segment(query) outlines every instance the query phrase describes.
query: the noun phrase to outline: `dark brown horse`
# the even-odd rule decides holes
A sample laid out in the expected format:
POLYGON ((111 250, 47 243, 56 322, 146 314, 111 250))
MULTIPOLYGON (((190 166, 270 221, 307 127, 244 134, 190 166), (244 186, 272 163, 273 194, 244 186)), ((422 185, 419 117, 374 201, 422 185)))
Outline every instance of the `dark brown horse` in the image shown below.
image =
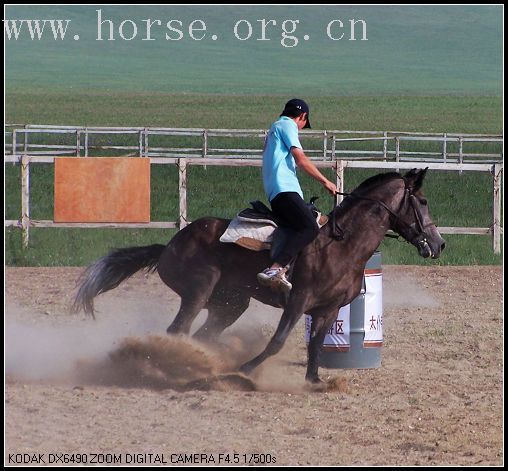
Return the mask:
POLYGON ((204 339, 216 337, 239 318, 247 308, 251 297, 269 305, 285 308, 274 335, 263 352, 239 368, 247 375, 267 358, 280 350, 292 329, 304 313, 312 315, 312 329, 308 352, 307 381, 318 382, 318 355, 326 333, 336 318, 339 308, 350 303, 360 292, 365 265, 390 229, 415 246, 422 257, 438 258, 445 245, 435 225, 430 218, 427 203, 420 190, 426 171, 414 169, 403 176, 398 173, 379 174, 366 180, 331 212, 329 222, 321 228, 317 238, 300 253, 293 265, 291 282, 293 287, 288 298, 258 284, 256 274, 270 264, 268 251, 254 252, 233 244, 220 243, 219 239, 229 224, 230 220, 208 217, 199 219, 178 232, 166 246, 157 244, 149 246, 118 249, 95 262, 84 273, 75 301, 74 307, 93 315, 93 300, 96 295, 116 287, 124 280, 141 269, 157 270, 162 280, 181 297, 181 305, 177 315, 167 332, 188 334, 194 319, 202 309, 208 309, 208 318, 194 336, 204 339), (337 240, 335 226, 340 226, 343 237, 337 240))

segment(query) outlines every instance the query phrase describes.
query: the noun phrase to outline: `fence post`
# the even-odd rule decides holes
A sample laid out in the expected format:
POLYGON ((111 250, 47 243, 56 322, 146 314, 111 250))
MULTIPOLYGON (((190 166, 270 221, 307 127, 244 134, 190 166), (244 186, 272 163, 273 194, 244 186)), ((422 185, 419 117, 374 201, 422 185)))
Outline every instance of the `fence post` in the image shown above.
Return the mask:
POLYGON ((139 133, 139 140, 138 144, 139 148, 139 157, 143 157, 143 130, 140 130, 139 133))
MULTIPOLYGON (((205 158, 207 157, 208 147, 208 130, 205 129, 203 132, 203 140, 202 157, 205 158)), ((205 172, 207 170, 207 166, 205 164, 204 168, 205 172)))
POLYGON ((383 143, 383 160, 386 161, 387 159, 387 134, 386 130, 383 134, 384 138, 383 143))
POLYGON ((181 158, 178 160, 179 178, 179 230, 183 229, 187 224, 187 200, 186 196, 187 188, 187 158, 181 158))
POLYGON ((148 157, 148 130, 146 127, 144 130, 144 156, 147 157, 148 157))
POLYGON ((85 128, 85 132, 84 149, 84 156, 87 157, 88 157, 88 149, 89 139, 88 128, 85 128))
POLYGON ((16 155, 17 151, 16 134, 16 130, 14 129, 12 133, 12 155, 16 155))
POLYGON ((326 129, 323 133, 323 160, 326 160, 327 156, 327 152, 328 138, 326 129))
MULTIPOLYGON (((400 136, 396 136, 395 138, 396 146, 396 153, 395 158, 396 156, 396 162, 399 162, 400 160, 400 136)), ((396 172, 398 172, 401 170, 398 168, 396 168, 396 172)))
POLYGON ((500 254, 501 250, 501 229, 500 225, 501 215, 501 182, 503 170, 503 166, 500 164, 495 164, 493 167, 493 227, 492 231, 493 237, 493 249, 495 254, 500 254))
MULTIPOLYGON (((344 191, 344 167, 343 160, 336 160, 335 166, 336 180, 336 185, 338 192, 343 193, 344 191)), ((336 195, 336 204, 337 204, 341 203, 343 199, 343 195, 336 195)))
MULTIPOLYGON (((463 162, 463 138, 461 135, 459 138, 459 164, 462 164, 463 162)), ((459 175, 462 175, 463 171, 461 169, 459 172, 459 175)))
POLYGON ((79 157, 80 155, 80 130, 76 130, 76 156, 79 157))
POLYGON ((30 212, 29 203, 29 168, 30 160, 27 155, 23 155, 21 159, 21 206, 22 214, 21 221, 22 233, 23 247, 28 248, 29 238, 30 212))
POLYGON ((443 157, 443 163, 447 163, 447 133, 443 133, 443 153, 442 151, 443 157))
MULTIPOLYGON (((24 154, 27 155, 28 153, 28 135, 30 134, 25 131, 24 134, 24 154)), ((24 126, 25 130, 27 129, 27 125, 24 126)))
POLYGON ((202 157, 205 158, 207 157, 208 147, 208 130, 205 129, 203 132, 203 140, 202 153, 202 157))

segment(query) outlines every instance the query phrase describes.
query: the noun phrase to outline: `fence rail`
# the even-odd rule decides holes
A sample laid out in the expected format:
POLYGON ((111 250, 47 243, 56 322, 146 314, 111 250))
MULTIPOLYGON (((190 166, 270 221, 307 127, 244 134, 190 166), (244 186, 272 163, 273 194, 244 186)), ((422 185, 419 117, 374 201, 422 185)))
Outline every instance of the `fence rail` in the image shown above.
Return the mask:
MULTIPOLYGON (((28 245, 30 227, 49 227, 72 228, 78 227, 151 228, 182 228, 189 224, 187 213, 187 167, 191 165, 213 166, 258 167, 262 164, 261 159, 247 159, 231 158, 227 159, 213 158, 189 158, 185 155, 178 158, 160 157, 150 157, 150 164, 177 165, 179 169, 179 220, 172 222, 153 222, 141 224, 87 223, 58 223, 48 220, 35 220, 30 218, 30 195, 29 191, 30 165, 40 163, 53 163, 56 157, 39 155, 16 154, 4 156, 4 162, 16 162, 21 164, 21 190, 22 214, 19 220, 6 220, 4 224, 8 227, 17 227, 22 229, 24 247, 28 245)), ((434 170, 474 171, 489 172, 493 175, 493 222, 491 226, 485 228, 469 227, 440 227, 440 232, 452 234, 492 234, 494 253, 500 253, 501 247, 501 236, 503 232, 501 225, 501 183, 503 171, 503 165, 499 163, 494 164, 468 163, 436 163, 394 162, 363 160, 337 160, 331 161, 319 160, 314 163, 321 168, 331 168, 335 170, 337 186, 340 192, 344 192, 344 169, 351 168, 410 169, 415 167, 428 167, 434 170)))
MULTIPOLYGON (((181 228, 188 224, 187 211, 187 167, 191 165, 252 166, 261 166, 262 142, 268 131, 264 129, 215 129, 193 128, 69 126, 54 125, 7 124, 4 131, 5 143, 5 162, 17 162, 21 164, 21 188, 22 214, 19 220, 6 220, 4 225, 22 228, 24 246, 28 245, 30 227, 89 227, 154 228, 181 228), (170 164, 179 166, 179 220, 172 222, 152 222, 143 224, 75 223, 57 223, 47 220, 35 220, 30 218, 30 164, 53 163, 55 156, 89 157, 92 153, 104 155, 104 151, 123 155, 149 158, 152 164, 170 164), (255 147, 235 148, 224 144, 225 140, 238 138, 259 139, 255 147), (180 142, 164 146, 160 140, 180 137, 180 142), (194 146, 187 141, 198 138, 199 144, 194 146), (119 137, 123 140, 120 144, 110 141, 119 137), (219 145, 213 145, 215 139, 221 139, 219 145), (127 139, 136 140, 128 144, 124 143, 127 139), (108 138, 110 142, 96 142, 108 138), (72 141, 61 143, 62 138, 72 141)), ((434 170, 476 171, 490 172, 493 176, 493 224, 488 228, 441 227, 440 232, 456 234, 492 234, 494 253, 500 253, 501 223, 501 182, 503 170, 503 136, 485 134, 399 132, 389 131, 312 130, 301 132, 302 140, 309 140, 309 145, 305 145, 306 152, 318 167, 335 169, 338 188, 344 190, 344 168, 372 168, 401 169, 427 166, 434 170)))
MULTIPOLYGON (((5 140, 4 153, 14 155, 20 154, 31 155, 65 155, 88 156, 92 153, 108 151, 123 151, 128 156, 153 157, 174 157, 227 158, 234 155, 244 158, 261 158, 262 140, 255 148, 214 147, 211 141, 215 138, 245 138, 264 139, 268 131, 261 129, 215 129, 193 128, 67 126, 53 125, 19 125, 7 124, 4 133, 5 140), (170 146, 152 145, 153 141, 165 137, 175 137, 200 138, 199 146, 193 147, 186 145, 170 146), (110 143, 98 144, 93 141, 106 136, 123 136, 128 139, 137 136, 136 143, 131 145, 110 143), (63 143, 57 141, 57 136, 71 136, 73 143, 63 143)), ((301 132, 302 139, 322 142, 306 147, 306 151, 311 158, 335 161, 339 159, 351 160, 377 159, 399 161, 475 163, 499 163, 503 161, 503 135, 452 133, 428 133, 393 131, 314 130, 301 132), (435 147, 430 150, 424 147, 435 147)))

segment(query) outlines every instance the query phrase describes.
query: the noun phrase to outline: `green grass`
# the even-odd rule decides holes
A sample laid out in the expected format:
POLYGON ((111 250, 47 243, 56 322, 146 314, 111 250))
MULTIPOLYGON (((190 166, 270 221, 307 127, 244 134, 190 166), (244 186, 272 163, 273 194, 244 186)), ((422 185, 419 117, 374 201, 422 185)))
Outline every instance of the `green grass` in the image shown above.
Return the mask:
MULTIPOLYGON (((7 93, 6 117, 8 122, 89 125, 141 125, 187 127, 192 126, 224 128, 266 128, 279 113, 284 97, 254 97, 148 94, 125 94, 39 92, 7 93)), ((492 97, 386 97, 316 97, 311 100, 314 127, 324 129, 360 129, 500 133, 502 100, 492 97)), ((166 242, 175 231, 148 230, 56 229, 39 228, 30 230, 30 248, 22 251, 20 230, 6 230, 6 263, 12 265, 84 265, 115 247, 166 242)), ((492 222, 492 184, 490 175, 465 172, 461 175, 455 172, 430 172, 425 185, 432 216, 440 226, 488 227, 492 222)), ((189 167, 188 212, 191 220, 204 215, 232 217, 253 199, 264 199, 259 168, 243 168, 189 167)), ((384 263, 487 264, 500 264, 503 257, 493 255, 490 236, 446 236, 447 249, 440 260, 429 262, 418 257, 415 248, 388 239, 382 246, 384 263)), ((153 166, 151 188, 151 219, 155 221, 176 221, 178 213, 178 178, 175 166, 153 166)), ((31 165, 31 217, 35 219, 53 219, 53 166, 48 164, 31 165)), ((20 166, 6 163, 6 219, 18 219, 20 215, 20 166)), ((331 200, 315 181, 302 174, 301 181, 307 198, 313 195, 321 196, 320 205, 325 212, 331 210, 331 200)), ((363 171, 348 169, 345 175, 346 189, 351 189, 378 170, 363 171)), ((237 146, 261 147, 262 141, 253 139, 228 143, 237 146)), ((181 140, 174 144, 200 146, 200 141, 181 140)), ((316 146, 318 142, 302 138, 305 149, 316 146)), ((113 143, 110 138, 100 137, 95 144, 113 143)))
MULTIPOLYGON (((149 245, 155 243, 166 244, 177 230, 142 229, 138 230, 116 229, 39 229, 30 229, 30 245, 28 250, 22 250, 21 231, 14 229, 6 229, 6 266, 85 266, 114 248, 149 245)), ((382 263, 386 265, 398 264, 406 265, 497 265, 502 263, 501 257, 493 254, 490 236, 443 235, 447 246, 439 260, 421 259, 414 247, 402 241, 386 239, 379 248, 382 254, 382 263)))
POLYGON ((68 19, 72 21, 69 34, 64 41, 22 39, 6 41, 6 81, 8 87, 78 90, 88 89, 108 91, 254 95, 259 94, 300 95, 444 95, 481 94, 500 95, 502 90, 502 6, 401 6, 296 5, 286 6, 210 6, 59 6, 7 6, 5 17, 11 19, 68 19), (169 19, 181 19, 185 37, 178 41, 165 41, 166 28, 154 29, 153 41, 143 41, 146 18, 161 20, 164 26, 169 19), (114 41, 97 41, 97 12, 100 7, 103 19, 113 20, 116 32, 114 41), (294 34, 299 42, 294 48, 282 46, 282 21, 291 19, 300 21, 294 34), (194 18, 206 22, 208 36, 199 42, 189 39, 186 29, 194 18), (138 36, 130 41, 121 40, 118 31, 121 22, 126 19, 135 21, 139 29, 138 36), (367 26, 367 40, 350 40, 349 19, 364 20, 367 26), (233 27, 238 20, 248 20, 253 27, 252 39, 243 42, 234 36, 233 27), (326 26, 335 19, 343 20, 345 37, 338 41, 328 39, 326 26), (277 20, 277 27, 270 27, 264 40, 260 40, 260 19, 277 20), (217 41, 210 40, 213 33, 220 37, 217 41), (79 41, 72 40, 76 32, 80 37, 79 41), (302 40, 307 33, 311 40, 302 40))
MULTIPOLYGON (((115 247, 166 243, 175 232, 170 230, 86 229, 56 229, 41 228, 30 230, 30 244, 27 250, 22 249, 20 230, 13 229, 6 231, 6 261, 8 265, 84 265, 115 247)), ((426 177, 425 190, 432 217, 439 226, 487 227, 491 224, 492 204, 491 177, 487 174, 447 172, 431 172, 426 177)), ((207 215, 230 218, 254 199, 264 199, 259 168, 244 168, 190 167, 188 171, 188 215, 191 220, 207 215)), ((502 256, 493 254, 491 236, 472 236, 444 235, 448 247, 440 260, 426 261, 420 258, 413 247, 401 241, 387 239, 382 244, 383 262, 387 264, 437 264, 452 265, 475 264, 501 264, 502 256)), ((178 216, 178 184, 175 166, 153 166, 151 187, 152 203, 151 219, 176 221, 178 216)), ((52 219, 53 205, 53 168, 50 164, 32 165, 31 190, 32 200, 31 217, 35 219, 52 219)), ((7 192, 6 210, 8 219, 15 219, 19 216, 20 200, 16 186, 19 179, 19 167, 9 165, 6 170, 7 192)), ((306 175, 302 175, 301 180, 307 199, 314 195, 320 197, 318 205, 323 212, 330 212, 333 202, 320 185, 306 175)), ((346 190, 351 190, 364 179, 378 172, 374 169, 365 170, 349 169, 345 172, 346 190)), ((325 170, 329 178, 334 178, 329 170, 325 170)))
MULTIPOLYGON (((156 41, 123 40, 96 42, 96 6, 7 6, 6 19, 72 19, 70 38, 63 41, 6 41, 5 114, 6 123, 99 126, 140 126, 267 129, 290 97, 300 96, 310 103, 313 129, 437 132, 502 133, 502 6, 345 6, 341 5, 283 6, 102 6, 103 16, 117 24, 126 19, 135 20, 140 27, 143 19, 180 19, 186 26, 192 18, 206 21, 208 34, 217 33, 220 39, 165 41, 158 33, 156 41), (368 26, 368 41, 332 41, 326 37, 326 24, 336 18, 347 23, 350 18, 364 19, 368 26), (270 41, 257 41, 258 30, 250 41, 240 41, 231 34, 235 21, 247 18, 255 28, 260 18, 276 19, 278 27, 270 31, 270 41), (286 48, 281 45, 281 22, 286 19, 299 19, 297 48, 286 48), (302 41, 303 34, 310 34, 310 41, 302 41), (71 39, 78 32, 80 41, 71 39)), ((84 265, 113 247, 166 242, 175 231, 151 230, 51 229, 31 229, 29 249, 21 250, 20 230, 6 230, 5 248, 6 262, 11 265, 84 265)), ((441 226, 490 226, 492 204, 490 176, 466 173, 462 175, 433 172, 427 178, 426 186, 432 214, 441 226)), ((262 193, 259 169, 189 169, 188 206, 190 219, 205 215, 230 217, 262 193)), ((445 236, 448 246, 440 261, 422 261, 411 246, 387 239, 382 246, 384 263, 411 263, 482 264, 501 263, 501 257, 493 255, 489 236, 445 236)), ((176 220, 178 212, 177 170, 169 166, 152 167, 152 220, 176 220)), ((31 165, 31 216, 36 219, 53 219, 53 169, 51 165, 31 165)), ((5 164, 5 218, 18 219, 20 215, 19 166, 5 164)), ((305 196, 320 195, 323 210, 330 210, 330 200, 314 182, 302 175, 305 196)), ((262 147, 261 139, 213 139, 212 146, 262 147)), ((201 147, 200 138, 154 138, 150 144, 201 147)), ((346 171, 346 187, 351 188, 374 171, 346 171)), ((93 145, 106 145, 118 142, 115 136, 93 136, 93 145)), ((463 151, 484 150, 500 153, 502 146, 470 145, 463 151)), ((318 140, 301 139, 306 149, 319 148, 318 140)), ((421 143, 418 150, 435 150, 437 145, 421 143)), ((61 137, 59 142, 73 144, 73 136, 61 137)), ((456 151, 451 143, 448 151, 456 151)))
MULTIPOLYGON (((93 126, 140 126, 266 129, 282 110, 288 96, 277 96, 185 95, 158 93, 142 93, 87 91, 14 90, 7 89, 5 111, 7 123, 51 124, 93 126)), ((311 109, 311 120, 314 129, 441 132, 502 133, 502 99, 498 97, 474 96, 389 96, 355 97, 314 96, 306 97, 311 109)))

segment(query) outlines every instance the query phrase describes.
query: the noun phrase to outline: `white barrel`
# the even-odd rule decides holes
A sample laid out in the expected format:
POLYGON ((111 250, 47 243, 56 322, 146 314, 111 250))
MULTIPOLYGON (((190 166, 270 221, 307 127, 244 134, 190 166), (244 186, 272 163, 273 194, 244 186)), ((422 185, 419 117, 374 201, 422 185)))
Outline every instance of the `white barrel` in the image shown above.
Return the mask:
MULTIPOLYGON (((381 349, 383 342, 383 310, 381 252, 375 252, 367 263, 364 272, 364 281, 361 293, 348 305, 340 309, 336 320, 326 335, 320 354, 319 365, 328 368, 378 368, 381 364, 381 349)), ((310 315, 305 315, 305 341, 309 344, 312 319, 310 315)))

